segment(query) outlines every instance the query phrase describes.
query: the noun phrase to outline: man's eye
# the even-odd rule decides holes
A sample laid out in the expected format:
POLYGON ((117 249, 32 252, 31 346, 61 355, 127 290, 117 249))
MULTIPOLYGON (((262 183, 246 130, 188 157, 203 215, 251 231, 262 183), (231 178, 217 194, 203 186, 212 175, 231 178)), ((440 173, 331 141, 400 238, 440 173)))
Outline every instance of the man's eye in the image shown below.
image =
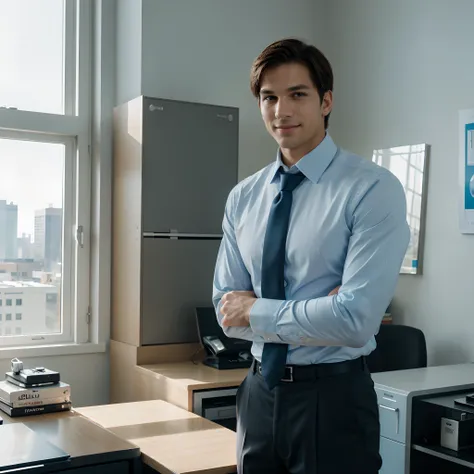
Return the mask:
POLYGON ((293 95, 293 97, 298 98, 304 97, 308 94, 306 94, 302 92, 295 92, 293 95))
POLYGON ((276 97, 274 96, 267 96, 262 100, 267 101, 272 101, 276 99, 276 97))

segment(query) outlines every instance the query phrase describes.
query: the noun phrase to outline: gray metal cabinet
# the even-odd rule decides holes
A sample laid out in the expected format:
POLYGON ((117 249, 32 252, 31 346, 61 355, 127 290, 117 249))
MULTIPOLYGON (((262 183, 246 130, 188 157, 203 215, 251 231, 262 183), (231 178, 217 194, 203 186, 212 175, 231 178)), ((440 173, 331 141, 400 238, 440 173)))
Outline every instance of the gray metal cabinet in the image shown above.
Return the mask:
POLYGON ((144 232, 168 232, 173 229, 181 233, 204 234, 218 234, 222 232, 221 225, 227 195, 236 183, 238 158, 238 115, 236 109, 160 99, 145 98, 143 112, 143 179, 142 183, 143 217, 142 227, 144 232))
POLYGON ((198 342, 194 312, 194 307, 212 305, 212 281, 218 249, 222 236, 222 223, 227 197, 238 180, 239 109, 231 107, 205 104, 141 96, 117 107, 114 111, 114 149, 112 273, 112 308, 111 339, 136 346, 198 342))
POLYGON ((203 240, 159 239, 148 238, 143 240, 142 308, 141 340, 143 345, 165 343, 170 341, 193 342, 197 340, 197 329, 194 308, 198 306, 209 306, 212 300, 212 283, 215 263, 218 251, 220 240, 203 240))

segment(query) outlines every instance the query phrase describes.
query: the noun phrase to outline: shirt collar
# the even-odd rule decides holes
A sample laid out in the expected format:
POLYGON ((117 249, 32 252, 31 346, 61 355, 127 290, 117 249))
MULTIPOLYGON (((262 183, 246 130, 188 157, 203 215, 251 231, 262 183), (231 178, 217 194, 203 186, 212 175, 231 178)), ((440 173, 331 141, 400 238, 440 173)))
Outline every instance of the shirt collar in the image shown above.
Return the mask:
MULTIPOLYGON (((319 181, 324 172, 330 164, 338 151, 337 147, 328 133, 326 135, 322 142, 315 148, 297 162, 292 168, 296 167, 300 171, 310 180, 315 184, 319 181)), ((281 166, 286 171, 288 171, 288 167, 282 162, 280 149, 277 154, 276 160, 271 170, 269 181, 271 183, 278 181, 278 171, 281 166)))

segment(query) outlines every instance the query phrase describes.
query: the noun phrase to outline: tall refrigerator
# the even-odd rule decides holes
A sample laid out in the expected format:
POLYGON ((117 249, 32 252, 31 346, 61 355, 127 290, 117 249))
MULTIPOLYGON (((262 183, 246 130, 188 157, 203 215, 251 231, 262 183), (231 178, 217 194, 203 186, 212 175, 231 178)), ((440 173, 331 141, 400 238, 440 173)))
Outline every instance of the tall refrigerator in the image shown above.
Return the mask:
POLYGON ((114 114, 113 257, 112 280, 112 339, 135 345, 148 345, 197 342, 197 334, 194 307, 212 305, 212 282, 217 254, 222 237, 222 222, 227 196, 237 182, 239 117, 237 108, 147 97, 140 97, 116 108, 114 114))

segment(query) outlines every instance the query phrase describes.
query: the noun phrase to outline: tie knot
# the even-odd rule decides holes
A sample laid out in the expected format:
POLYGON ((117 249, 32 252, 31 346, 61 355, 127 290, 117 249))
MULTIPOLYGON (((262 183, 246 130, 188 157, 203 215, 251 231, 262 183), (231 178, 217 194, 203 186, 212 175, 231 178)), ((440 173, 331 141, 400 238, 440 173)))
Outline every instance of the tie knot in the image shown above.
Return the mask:
POLYGON ((280 191, 287 191, 292 192, 301 182, 305 178, 304 174, 300 172, 296 173, 286 173, 282 171, 280 173, 280 191))

